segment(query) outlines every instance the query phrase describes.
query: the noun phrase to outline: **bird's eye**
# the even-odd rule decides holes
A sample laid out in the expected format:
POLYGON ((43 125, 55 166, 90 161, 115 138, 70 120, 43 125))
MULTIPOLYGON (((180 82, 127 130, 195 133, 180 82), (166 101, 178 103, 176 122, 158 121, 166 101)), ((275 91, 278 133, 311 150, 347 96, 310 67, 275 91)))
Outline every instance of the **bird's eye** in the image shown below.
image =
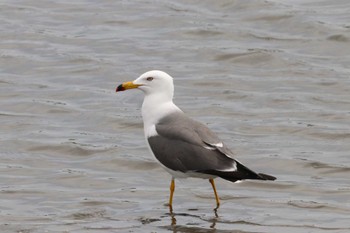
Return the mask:
POLYGON ((145 79, 148 81, 152 81, 153 79, 153 77, 149 77, 145 79))

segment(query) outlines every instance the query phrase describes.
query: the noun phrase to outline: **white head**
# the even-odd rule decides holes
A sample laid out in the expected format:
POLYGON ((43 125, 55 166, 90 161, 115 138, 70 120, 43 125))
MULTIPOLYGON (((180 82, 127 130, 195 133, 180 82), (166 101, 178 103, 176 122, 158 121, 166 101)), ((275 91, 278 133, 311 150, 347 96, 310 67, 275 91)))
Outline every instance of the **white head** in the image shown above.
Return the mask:
POLYGON ((173 97, 174 91, 173 78, 165 72, 157 70, 153 70, 145 73, 135 80, 131 82, 125 82, 117 87, 116 92, 117 90, 117 92, 136 88, 142 90, 145 94, 146 96, 151 95, 160 95, 164 98, 169 99, 170 97, 170 101, 173 97))
POLYGON ((172 102, 174 90, 173 80, 171 76, 164 72, 156 70, 152 70, 145 73, 135 80, 130 82, 125 82, 117 87, 116 92, 137 88, 141 90, 145 93, 145 97, 142 106, 142 113, 144 124, 144 128, 146 137, 157 135, 155 128, 155 124, 162 118, 168 114, 172 112, 183 112, 172 102))

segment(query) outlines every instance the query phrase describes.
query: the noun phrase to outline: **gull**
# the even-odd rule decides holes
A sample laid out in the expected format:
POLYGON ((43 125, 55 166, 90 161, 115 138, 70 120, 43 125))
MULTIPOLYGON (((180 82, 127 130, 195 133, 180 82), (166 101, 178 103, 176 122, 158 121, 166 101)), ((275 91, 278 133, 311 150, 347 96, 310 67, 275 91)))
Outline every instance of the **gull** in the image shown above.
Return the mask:
POLYGON ((249 179, 260 180, 276 180, 274 176, 261 173, 257 173, 248 168, 234 158, 234 154, 225 144, 222 140, 205 125, 186 116, 182 110, 174 104, 173 100, 174 92, 173 78, 165 72, 157 70, 152 70, 143 74, 134 81, 124 82, 117 87, 116 92, 132 89, 139 89, 145 94, 142 106, 142 115, 144 127, 144 133, 149 149, 153 155, 166 171, 170 173, 172 177, 170 187, 169 207, 172 212, 173 195, 175 190, 175 179, 191 177, 208 179, 212 187, 215 196, 216 204, 215 210, 219 208, 220 204, 220 200, 215 186, 214 179, 219 177, 232 182, 249 179))

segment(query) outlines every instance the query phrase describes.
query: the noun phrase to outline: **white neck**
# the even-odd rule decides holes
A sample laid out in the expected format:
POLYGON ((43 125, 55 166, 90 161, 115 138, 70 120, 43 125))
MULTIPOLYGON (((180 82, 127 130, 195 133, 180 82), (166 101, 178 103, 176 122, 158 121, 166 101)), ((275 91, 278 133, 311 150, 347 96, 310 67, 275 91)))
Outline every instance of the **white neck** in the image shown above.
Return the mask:
POLYGON ((149 94, 145 96, 142 106, 142 115, 144 124, 144 128, 145 136, 147 137, 156 135, 155 126, 159 121, 162 118, 171 113, 178 111, 183 112, 173 103, 172 99, 172 95, 170 99, 169 96, 165 96, 160 93, 156 93, 158 94, 149 94))

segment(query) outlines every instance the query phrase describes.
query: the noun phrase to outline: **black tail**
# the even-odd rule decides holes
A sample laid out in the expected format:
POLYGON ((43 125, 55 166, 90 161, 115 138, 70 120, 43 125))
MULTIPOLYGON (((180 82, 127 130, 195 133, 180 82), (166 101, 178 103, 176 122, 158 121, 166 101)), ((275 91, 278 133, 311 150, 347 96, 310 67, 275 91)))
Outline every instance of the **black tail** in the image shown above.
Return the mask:
POLYGON ((228 180, 232 182, 235 182, 239 180, 253 179, 260 180, 274 180, 277 178, 276 177, 269 175, 261 173, 257 173, 244 166, 244 165, 236 161, 237 169, 236 171, 221 171, 215 170, 205 171, 201 171, 201 172, 209 174, 218 176, 226 180, 228 180))
POLYGON ((276 177, 262 173, 258 173, 259 176, 265 180, 273 180, 271 181, 276 180, 276 177))

